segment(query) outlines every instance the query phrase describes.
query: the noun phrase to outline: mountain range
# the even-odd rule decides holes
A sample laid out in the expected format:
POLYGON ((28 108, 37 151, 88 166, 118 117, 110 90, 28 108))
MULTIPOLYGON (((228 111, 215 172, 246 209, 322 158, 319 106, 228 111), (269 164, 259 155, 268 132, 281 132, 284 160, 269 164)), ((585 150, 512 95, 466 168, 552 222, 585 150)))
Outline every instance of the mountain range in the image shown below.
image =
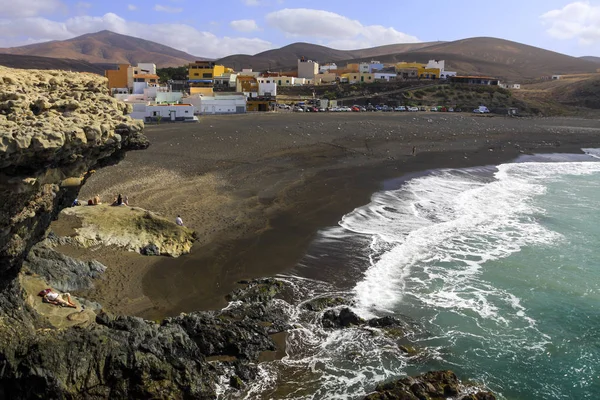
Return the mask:
MULTIPOLYGON (((375 59, 385 63, 404 61, 426 62, 431 59, 446 59, 446 69, 463 74, 490 75, 506 80, 519 81, 548 75, 598 72, 600 58, 591 56, 578 58, 507 40, 487 37, 478 37, 448 42, 429 42, 405 44, 395 44, 355 50, 339 50, 308 43, 297 43, 252 55, 231 55, 215 61, 235 69, 250 68, 257 70, 287 71, 295 70, 297 59, 303 57, 321 62, 335 62, 342 66, 347 62, 369 61, 375 59)), ((105 69, 107 65, 123 63, 136 64, 140 62, 154 62, 158 67, 181 66, 193 61, 205 59, 157 43, 104 30, 63 41, 53 41, 12 48, 0 48, 0 65, 24 68, 54 68, 91 71, 105 69), (62 60, 54 63, 46 57, 62 60)))

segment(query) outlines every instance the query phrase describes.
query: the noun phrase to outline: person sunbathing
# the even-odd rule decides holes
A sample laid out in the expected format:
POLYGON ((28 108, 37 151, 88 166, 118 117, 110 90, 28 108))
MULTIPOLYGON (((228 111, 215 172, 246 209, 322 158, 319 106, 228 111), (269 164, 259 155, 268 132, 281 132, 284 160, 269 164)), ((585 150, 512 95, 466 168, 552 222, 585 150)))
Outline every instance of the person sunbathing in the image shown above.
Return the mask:
POLYGON ((52 304, 57 305, 64 307, 68 307, 77 308, 77 307, 72 301, 70 293, 64 293, 60 294, 55 292, 51 289, 46 289, 39 293, 43 296, 42 301, 52 304))

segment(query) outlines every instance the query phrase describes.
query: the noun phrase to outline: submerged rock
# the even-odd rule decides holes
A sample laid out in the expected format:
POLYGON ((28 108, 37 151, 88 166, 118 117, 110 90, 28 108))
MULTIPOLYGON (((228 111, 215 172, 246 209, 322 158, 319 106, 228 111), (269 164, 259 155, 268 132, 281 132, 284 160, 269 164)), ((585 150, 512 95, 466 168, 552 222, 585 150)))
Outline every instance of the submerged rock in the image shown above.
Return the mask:
POLYGON ((408 377, 377 385, 375 392, 368 395, 363 399, 368 400, 445 400, 450 397, 465 400, 471 399, 475 400, 496 400, 495 396, 489 392, 481 391, 474 394, 467 394, 467 390, 460 382, 455 374, 451 371, 431 371, 415 377, 408 377))

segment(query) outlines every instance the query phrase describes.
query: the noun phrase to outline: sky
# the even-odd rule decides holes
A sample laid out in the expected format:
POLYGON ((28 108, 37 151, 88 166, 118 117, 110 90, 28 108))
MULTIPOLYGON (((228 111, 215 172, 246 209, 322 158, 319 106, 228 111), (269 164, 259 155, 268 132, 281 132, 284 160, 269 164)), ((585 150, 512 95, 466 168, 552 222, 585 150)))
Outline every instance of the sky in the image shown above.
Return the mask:
POLYGON ((220 1, 198 0, 0 0, 0 47, 11 47, 53 40, 64 40, 87 33, 108 30, 161 43, 200 57, 217 58, 237 53, 252 54, 296 42, 308 42, 346 50, 396 43, 458 40, 471 37, 488 36, 506 39, 575 56, 600 56, 600 0, 503 0, 449 1, 379 0, 375 1, 351 0, 234 0, 220 1))

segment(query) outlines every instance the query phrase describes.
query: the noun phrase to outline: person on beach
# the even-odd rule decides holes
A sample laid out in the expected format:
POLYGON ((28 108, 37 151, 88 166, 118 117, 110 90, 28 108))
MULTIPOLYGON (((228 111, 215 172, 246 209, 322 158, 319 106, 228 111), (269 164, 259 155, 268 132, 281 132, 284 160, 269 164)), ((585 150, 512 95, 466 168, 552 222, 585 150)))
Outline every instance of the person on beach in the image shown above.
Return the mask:
POLYGON ((97 195, 93 197, 92 201, 92 205, 98 205, 102 204, 100 198, 99 194, 97 194, 97 195))
POLYGON ((128 196, 126 195, 124 196, 123 197, 123 205, 128 206, 129 206, 128 201, 128 196))
POLYGON ((47 303, 61 306, 65 307, 78 308, 72 301, 70 293, 64 293, 60 294, 56 292, 51 289, 46 289, 39 293, 43 296, 42 301, 47 303))
POLYGON ((415 156, 416 154, 416 146, 413 146, 412 149, 412 156, 415 156))
POLYGON ((112 205, 115 206, 119 206, 123 205, 123 198, 121 194, 118 194, 118 195, 114 200, 112 205))
POLYGON ((178 215, 175 222, 176 222, 176 224, 180 226, 184 226, 183 222, 180 216, 181 215, 178 215))

